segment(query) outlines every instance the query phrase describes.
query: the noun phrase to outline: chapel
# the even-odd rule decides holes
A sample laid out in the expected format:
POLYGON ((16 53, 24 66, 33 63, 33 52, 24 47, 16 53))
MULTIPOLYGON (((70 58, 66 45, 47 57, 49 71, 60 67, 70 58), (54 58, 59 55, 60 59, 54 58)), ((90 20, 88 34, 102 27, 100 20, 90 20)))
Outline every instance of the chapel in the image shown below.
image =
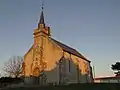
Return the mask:
POLYGON ((33 33, 34 39, 34 41, 30 49, 25 53, 24 57, 23 70, 23 74, 25 83, 30 84, 37 84, 46 85, 51 83, 58 84, 62 84, 81 83, 92 83, 93 78, 92 74, 91 61, 89 60, 85 57, 79 52, 75 49, 67 45, 66 45, 59 41, 54 39, 51 35, 51 28, 46 25, 44 17, 44 14, 43 9, 41 12, 40 19, 38 23, 38 27, 36 29, 35 28, 33 33))

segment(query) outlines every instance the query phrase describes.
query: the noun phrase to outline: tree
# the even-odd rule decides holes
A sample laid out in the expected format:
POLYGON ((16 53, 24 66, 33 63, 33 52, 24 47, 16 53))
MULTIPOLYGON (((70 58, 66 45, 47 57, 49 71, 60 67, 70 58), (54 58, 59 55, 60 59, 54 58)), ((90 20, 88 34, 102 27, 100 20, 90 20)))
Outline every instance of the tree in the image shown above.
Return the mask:
POLYGON ((4 68, 3 69, 5 72, 6 73, 10 76, 17 77, 21 75, 22 73, 22 68, 23 58, 19 56, 14 56, 10 58, 8 62, 6 62, 4 68))
POLYGON ((112 66, 111 69, 115 71, 116 71, 118 72, 114 72, 116 76, 120 76, 120 62, 115 62, 117 63, 110 65, 112 66))

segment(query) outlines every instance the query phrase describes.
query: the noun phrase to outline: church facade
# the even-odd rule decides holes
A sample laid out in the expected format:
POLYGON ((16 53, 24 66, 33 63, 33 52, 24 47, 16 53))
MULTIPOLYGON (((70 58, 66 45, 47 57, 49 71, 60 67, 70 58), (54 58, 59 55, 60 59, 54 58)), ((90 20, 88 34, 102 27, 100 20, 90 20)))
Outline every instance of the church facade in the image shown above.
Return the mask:
POLYGON ((53 83, 58 84, 62 84, 79 83, 91 83, 92 81, 92 73, 91 64, 90 66, 91 61, 88 60, 81 54, 76 50, 52 38, 50 31, 50 27, 47 27, 45 24, 44 19, 44 15, 42 10, 38 26, 34 31, 33 36, 34 34, 34 42, 30 49, 28 51, 24 56, 23 70, 23 74, 25 78, 25 83, 32 84, 32 83, 47 84, 53 83))

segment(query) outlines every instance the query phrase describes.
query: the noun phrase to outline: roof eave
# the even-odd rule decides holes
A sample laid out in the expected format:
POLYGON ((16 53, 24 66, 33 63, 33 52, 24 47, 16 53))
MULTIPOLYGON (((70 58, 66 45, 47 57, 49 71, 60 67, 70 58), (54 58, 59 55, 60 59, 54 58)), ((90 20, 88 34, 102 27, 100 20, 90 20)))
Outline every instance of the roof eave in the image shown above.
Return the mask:
POLYGON ((79 57, 80 58, 85 60, 89 62, 90 64, 91 62, 91 61, 85 58, 83 58, 70 52, 63 49, 63 51, 68 52, 70 54, 72 54, 79 57))

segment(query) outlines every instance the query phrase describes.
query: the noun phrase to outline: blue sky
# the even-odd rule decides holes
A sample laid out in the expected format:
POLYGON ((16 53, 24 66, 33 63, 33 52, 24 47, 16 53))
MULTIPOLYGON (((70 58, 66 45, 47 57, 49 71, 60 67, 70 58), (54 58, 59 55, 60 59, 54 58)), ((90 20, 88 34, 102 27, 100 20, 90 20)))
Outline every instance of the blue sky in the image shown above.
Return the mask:
MULTIPOLYGON (((91 60, 95 67, 96 76, 109 76, 113 75, 113 71, 111 70, 110 65, 120 60, 120 10, 119 12, 120 6, 120 0, 45 0, 45 9, 44 7, 45 20, 46 24, 50 26, 52 31, 52 36, 58 40, 62 41, 62 42, 75 48, 90 60, 91 60)), ((33 30, 38 27, 37 26, 40 15, 41 10, 40 6, 41 4, 41 0, 0 0, 0 70, 3 67, 5 62, 12 56, 16 55, 23 56, 27 51, 29 49, 33 42, 33 30)))

